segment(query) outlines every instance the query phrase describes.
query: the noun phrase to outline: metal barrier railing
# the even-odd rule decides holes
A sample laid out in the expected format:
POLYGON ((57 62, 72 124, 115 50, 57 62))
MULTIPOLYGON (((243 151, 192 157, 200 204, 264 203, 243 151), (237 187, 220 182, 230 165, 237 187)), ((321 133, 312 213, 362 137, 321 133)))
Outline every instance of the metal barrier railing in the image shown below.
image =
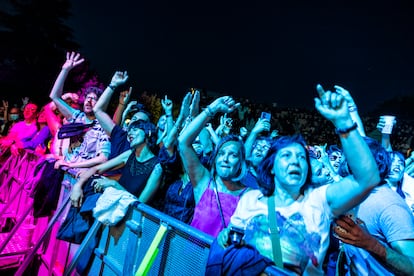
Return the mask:
MULTIPOLYGON (((206 234, 145 204, 141 203, 131 207, 122 223, 116 227, 104 226, 96 220, 76 253, 68 260, 70 264, 66 263, 62 270, 63 275, 71 275, 82 258, 85 252, 98 233, 101 235, 97 246, 93 251, 90 267, 87 272, 90 275, 204 275, 205 267, 213 238, 206 234), (114 229, 119 232, 114 236, 114 229)), ((39 254, 39 248, 49 241, 53 230, 69 205, 69 195, 63 196, 64 192, 62 188, 59 207, 34 245, 24 254, 24 258, 15 275, 19 276, 26 273, 35 256, 39 254)), ((23 222, 25 217, 30 213, 30 205, 26 205, 24 210, 19 212, 22 216, 10 233, 8 238, 0 244, 0 252, 4 249, 23 222)), ((0 168, 0 174, 6 171, 11 174, 23 171, 17 168, 22 167, 30 152, 26 152, 20 159, 12 161, 8 164, 18 164, 13 168, 0 168)), ((47 267, 49 275, 55 275, 53 270, 59 250, 52 250, 51 259, 47 267)), ((275 267, 269 269, 271 275, 290 275, 275 267)), ((30 162, 26 166, 27 172, 33 172, 33 168, 37 162, 30 162)), ((22 183, 20 187, 21 192, 25 192, 22 183)), ((6 179, 13 180, 8 174, 6 179)), ((15 196, 10 196, 8 200, 12 200, 15 196)), ((74 172, 69 170, 69 174, 74 172)))

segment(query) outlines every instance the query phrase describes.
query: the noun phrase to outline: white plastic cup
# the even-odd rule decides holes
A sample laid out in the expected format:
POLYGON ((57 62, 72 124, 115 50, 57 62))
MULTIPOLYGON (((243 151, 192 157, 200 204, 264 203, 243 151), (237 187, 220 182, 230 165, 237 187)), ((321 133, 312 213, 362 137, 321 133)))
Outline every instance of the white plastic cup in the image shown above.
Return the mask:
POLYGON ((385 121, 385 124, 382 130, 382 133, 385 134, 391 134, 392 132, 393 127, 395 119, 395 116, 385 115, 383 117, 385 121))

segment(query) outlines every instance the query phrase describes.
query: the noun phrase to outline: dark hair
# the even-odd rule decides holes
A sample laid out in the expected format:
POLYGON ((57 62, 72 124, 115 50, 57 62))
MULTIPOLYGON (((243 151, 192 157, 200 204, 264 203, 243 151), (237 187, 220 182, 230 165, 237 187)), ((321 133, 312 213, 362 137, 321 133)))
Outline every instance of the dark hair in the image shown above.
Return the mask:
POLYGON ((383 146, 376 140, 368 137, 364 137, 364 138, 374 157, 380 174, 381 181, 383 181, 389 173, 389 172, 391 165, 391 159, 389 154, 383 146))
POLYGON ((98 98, 99 99, 103 92, 104 91, 100 88, 92 86, 89 87, 85 89, 85 94, 84 92, 85 97, 85 99, 87 95, 91 93, 95 93, 98 98))
POLYGON ((212 154, 211 153, 210 161, 209 161, 211 169, 211 173, 214 177, 216 173, 215 162, 219 151, 225 143, 230 142, 235 142, 239 144, 240 145, 239 150, 240 156, 240 167, 238 173, 235 177, 232 178, 232 181, 240 181, 245 175, 247 171, 246 158, 245 150, 244 145, 242 141, 239 136, 231 134, 222 138, 215 148, 212 154))
MULTIPOLYGON (((403 162, 405 166, 405 158, 403 154, 398 151, 391 151, 393 152, 389 152, 391 165, 390 166, 390 170, 392 165, 393 159, 396 155, 400 160, 404 161, 403 162)), ((397 184, 396 191, 404 200, 406 196, 402 190, 402 186, 404 175, 403 176, 400 180, 399 180, 397 184)))
MULTIPOLYGON (((363 137, 369 148, 374 158, 378 168, 380 176, 381 182, 379 183, 383 184, 385 183, 385 179, 389 173, 391 165, 391 160, 390 155, 382 145, 376 140, 372 138, 368 137, 363 137)), ((344 177, 348 175, 353 173, 352 172, 348 165, 346 159, 344 159, 340 166, 339 174, 344 177)))
POLYGON ((292 144, 296 143, 302 146, 305 151, 306 155, 306 160, 309 168, 307 172, 305 184, 301 188, 302 195, 311 182, 310 163, 309 151, 308 152, 305 140, 300 134, 296 134, 292 136, 282 136, 276 139, 272 144, 266 156, 262 162, 258 169, 258 180, 260 188, 262 192, 265 196, 270 196, 274 193, 275 189, 274 177, 271 172, 274 165, 274 161, 277 154, 280 150, 292 144))
POLYGON ((267 136, 260 136, 258 137, 257 137, 253 144, 253 149, 256 146, 259 141, 264 141, 270 144, 274 141, 271 137, 267 136))
POLYGON ((142 120, 132 121, 128 126, 128 130, 129 132, 131 128, 135 127, 140 129, 144 131, 148 146, 149 146, 152 150, 156 142, 156 129, 155 125, 150 122, 146 122, 142 120))
POLYGON ((337 151, 342 153, 342 149, 337 145, 333 144, 335 145, 330 145, 327 149, 326 151, 328 155, 329 155, 334 152, 337 151))

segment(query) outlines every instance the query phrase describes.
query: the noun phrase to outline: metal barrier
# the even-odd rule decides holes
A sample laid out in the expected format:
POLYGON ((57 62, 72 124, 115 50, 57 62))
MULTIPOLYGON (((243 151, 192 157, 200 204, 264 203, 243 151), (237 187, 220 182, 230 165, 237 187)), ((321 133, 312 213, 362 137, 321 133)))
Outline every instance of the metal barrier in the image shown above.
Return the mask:
POLYGON ((102 235, 98 246, 95 250, 92 265, 88 274, 95 275, 204 275, 206 262, 208 257, 212 237, 156 210, 144 204, 139 204, 138 206, 131 208, 127 216, 123 225, 114 228, 104 227, 102 235), (159 230, 165 228, 165 233, 162 237, 158 236, 158 244, 154 246, 154 239, 160 234, 159 230), (113 233, 121 230, 122 234, 114 237, 113 233), (149 258, 148 252, 154 253, 149 258))
MULTIPOLYGON (((213 240, 212 237, 188 225, 142 203, 131 207, 122 223, 115 227, 105 226, 96 221, 76 253, 71 255, 71 244, 57 240, 55 236, 63 215, 69 203, 69 198, 62 189, 58 211, 54 215, 49 221, 48 225, 42 229, 42 233, 33 245, 18 253, 22 256, 15 265, 19 267, 15 275, 24 275, 36 257, 41 261, 41 266, 37 272, 32 271, 33 274, 44 275, 72 275, 80 260, 89 259, 85 254, 93 243, 96 234, 100 235, 98 245, 94 249, 87 270, 82 274, 95 275, 181 275, 204 275, 211 244, 213 240), (59 263, 62 256, 64 261, 59 263)), ((7 160, 0 170, 0 174, 10 183, 10 189, 3 188, 2 190, 9 203, 3 208, 17 208, 20 217, 15 226, 8 234, 6 239, 0 240, 0 252, 11 254, 6 249, 13 241, 26 216, 31 213, 31 199, 24 188, 25 178, 31 175, 38 160, 30 151, 12 160, 7 160), (26 202, 21 206, 14 202, 15 198, 20 198, 20 202, 26 202), (18 196, 10 196, 13 191, 22 194, 18 196)), ((267 271, 269 275, 290 275, 275 267, 270 267, 267 271)), ((4 214, 6 209, 1 209, 0 213, 4 214)))
POLYGON ((6 223, 12 221, 13 226, 0 234, 0 258, 4 257, 9 258, 14 255, 19 261, 31 246, 32 238, 34 229, 34 225, 28 225, 25 221, 32 212, 32 205, 33 201, 30 195, 32 187, 30 180, 32 177, 35 166, 41 157, 32 151, 27 150, 16 156, 11 155, 3 162, 0 171, 0 196, 2 200, 1 204, 0 217, 2 224, 2 230, 6 223))

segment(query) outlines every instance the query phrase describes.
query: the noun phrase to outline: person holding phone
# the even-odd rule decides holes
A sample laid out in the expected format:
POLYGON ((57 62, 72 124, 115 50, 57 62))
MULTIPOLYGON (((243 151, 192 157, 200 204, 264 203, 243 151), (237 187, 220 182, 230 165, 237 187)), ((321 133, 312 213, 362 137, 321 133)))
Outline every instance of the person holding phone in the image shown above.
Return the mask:
POLYGON ((257 177, 257 171, 258 167, 266 155, 271 145, 272 139, 268 136, 263 134, 270 131, 271 125, 270 123, 271 115, 270 113, 262 112, 261 118, 257 121, 254 127, 250 133, 244 144, 246 152, 246 158, 248 166, 248 170, 245 176, 242 181, 246 186, 256 189, 258 188, 257 177))

